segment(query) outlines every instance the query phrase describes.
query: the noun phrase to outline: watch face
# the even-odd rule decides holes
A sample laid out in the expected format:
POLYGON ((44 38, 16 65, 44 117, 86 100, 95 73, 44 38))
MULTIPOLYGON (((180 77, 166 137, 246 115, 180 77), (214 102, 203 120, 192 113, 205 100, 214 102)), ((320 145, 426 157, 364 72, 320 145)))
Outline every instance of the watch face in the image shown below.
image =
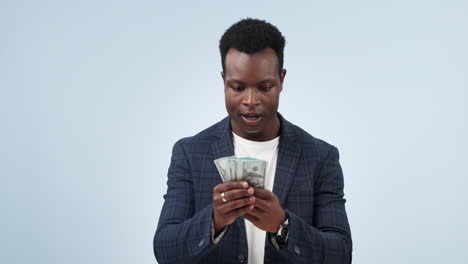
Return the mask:
POLYGON ((288 232, 288 228, 289 222, 287 218, 286 221, 282 224, 280 226, 280 230, 279 228, 278 235, 279 235, 283 237, 285 237, 287 232, 288 232))
POLYGON ((283 236, 283 238, 286 234, 287 230, 287 226, 286 226, 282 228, 281 231, 281 236, 283 236))

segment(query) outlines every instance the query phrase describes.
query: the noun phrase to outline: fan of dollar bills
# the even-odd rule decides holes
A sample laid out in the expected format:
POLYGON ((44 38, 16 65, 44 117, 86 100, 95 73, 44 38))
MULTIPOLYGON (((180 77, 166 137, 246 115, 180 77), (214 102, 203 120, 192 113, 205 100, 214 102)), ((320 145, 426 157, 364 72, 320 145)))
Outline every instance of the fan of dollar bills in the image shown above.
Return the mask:
POLYGON ((219 172, 223 182, 235 181, 239 181, 244 180, 248 182, 250 186, 256 186, 254 187, 264 188, 265 174, 267 162, 263 160, 252 158, 239 158, 235 156, 231 156, 213 160, 219 172))

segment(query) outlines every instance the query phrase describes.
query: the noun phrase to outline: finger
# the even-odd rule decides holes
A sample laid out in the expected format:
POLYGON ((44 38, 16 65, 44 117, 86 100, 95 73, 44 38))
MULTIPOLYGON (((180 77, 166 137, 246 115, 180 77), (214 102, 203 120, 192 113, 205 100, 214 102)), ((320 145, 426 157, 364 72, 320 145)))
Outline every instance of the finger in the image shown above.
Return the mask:
POLYGON ((254 225, 260 221, 259 218, 258 218, 255 216, 250 214, 251 210, 249 210, 249 212, 244 215, 244 218, 253 223, 254 225))
POLYGON ((224 184, 219 184, 216 186, 215 187, 213 191, 219 193, 224 192, 235 189, 246 189, 249 187, 247 182, 245 181, 231 181, 233 182, 222 183, 224 184))
POLYGON ((225 214, 229 213, 229 212, 237 209, 254 203, 256 199, 252 196, 247 198, 238 199, 225 203, 224 203, 217 207, 218 212, 225 214))
POLYGON ((274 193, 266 189, 260 188, 255 188, 254 191, 256 197, 266 200, 269 200, 273 198, 274 193))
POLYGON ((230 219, 236 219, 237 217, 245 215, 248 212, 254 208, 255 207, 251 204, 231 211, 224 216, 230 219))
POLYGON ((260 198, 256 197, 255 202, 255 207, 263 211, 269 211, 271 206, 272 201, 268 200, 264 200, 260 198))
POLYGON ((249 210, 248 214, 252 216, 254 216, 258 219, 262 219, 265 217, 263 217, 265 213, 264 211, 254 206, 254 208, 250 210, 249 210))
MULTIPOLYGON (((253 188, 249 187, 248 189, 237 189, 224 192, 224 198, 229 202, 234 200, 252 196, 254 192, 253 188)), ((226 203, 222 198, 222 193, 216 193, 215 191, 214 196, 214 202, 215 206, 218 206, 222 204, 226 203)))
MULTIPOLYGON (((253 195, 254 193, 254 189, 251 187, 247 188, 249 189, 237 189, 224 192, 224 196, 226 200, 230 201, 245 197, 249 197, 253 195)), ((221 193, 219 196, 221 197, 221 193)))

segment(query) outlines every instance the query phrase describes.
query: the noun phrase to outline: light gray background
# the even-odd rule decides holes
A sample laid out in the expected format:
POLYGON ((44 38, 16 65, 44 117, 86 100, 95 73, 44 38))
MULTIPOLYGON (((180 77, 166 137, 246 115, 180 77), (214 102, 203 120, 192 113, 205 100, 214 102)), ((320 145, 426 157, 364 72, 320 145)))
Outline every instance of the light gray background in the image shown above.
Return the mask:
POLYGON ((354 242, 354 263, 465 263, 468 258, 467 163, 468 15, 468 1, 309 1, 305 2, 269 1, 172 1, 2 1, 0 5, 0 162, 1 187, 0 263, 154 263, 152 240, 162 205, 172 146, 179 138, 195 134, 226 116, 218 44, 220 36, 231 24, 245 17, 263 18, 278 26, 286 37, 285 66, 288 70, 280 102, 280 112, 289 120, 339 148, 345 177, 346 204, 354 242))

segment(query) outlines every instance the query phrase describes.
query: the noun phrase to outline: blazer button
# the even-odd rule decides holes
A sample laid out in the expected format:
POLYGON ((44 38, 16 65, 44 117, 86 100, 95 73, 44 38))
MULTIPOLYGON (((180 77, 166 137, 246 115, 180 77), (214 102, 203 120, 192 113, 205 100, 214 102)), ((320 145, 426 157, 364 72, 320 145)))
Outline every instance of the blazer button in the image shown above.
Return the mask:
POLYGON ((203 240, 201 240, 198 245, 200 247, 202 247, 204 245, 205 241, 203 240))
POLYGON ((294 247, 294 252, 298 255, 300 255, 300 249, 296 244, 294 247))
POLYGON ((238 255, 238 259, 240 263, 244 263, 245 261, 245 260, 244 256, 240 255, 238 255))

